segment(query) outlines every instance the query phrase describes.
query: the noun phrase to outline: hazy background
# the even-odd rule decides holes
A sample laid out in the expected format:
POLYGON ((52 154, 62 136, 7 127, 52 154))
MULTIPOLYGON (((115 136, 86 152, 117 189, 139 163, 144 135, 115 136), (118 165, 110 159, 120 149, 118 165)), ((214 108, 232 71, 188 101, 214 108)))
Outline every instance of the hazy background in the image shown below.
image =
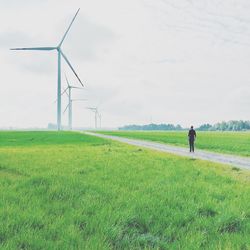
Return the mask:
MULTIPOLYGON (((88 106, 99 105, 102 114, 104 127, 114 127, 126 124, 165 123, 178 123, 184 126, 195 125, 233 119, 250 120, 250 0, 107 0, 103 1, 99 0, 25 0, 0 0, 0 62, 1 70, 0 111, 0 127, 47 127, 48 122, 56 122, 56 111, 57 63, 56 52, 47 52, 9 51, 10 47, 49 46, 56 46, 61 38, 78 8, 81 10, 64 43, 63 50, 75 68, 87 88, 83 91, 77 90, 72 94, 76 98, 88 98, 88 102, 73 103, 73 126, 94 127, 94 114, 84 108, 88 106)), ((71 83, 78 86, 78 81, 64 63, 62 72, 66 72, 71 83)), ((66 95, 63 99, 63 110, 67 104, 66 95)), ((63 123, 67 125, 67 113, 63 117, 63 123)), ((63 77, 63 87, 66 85, 63 77)))

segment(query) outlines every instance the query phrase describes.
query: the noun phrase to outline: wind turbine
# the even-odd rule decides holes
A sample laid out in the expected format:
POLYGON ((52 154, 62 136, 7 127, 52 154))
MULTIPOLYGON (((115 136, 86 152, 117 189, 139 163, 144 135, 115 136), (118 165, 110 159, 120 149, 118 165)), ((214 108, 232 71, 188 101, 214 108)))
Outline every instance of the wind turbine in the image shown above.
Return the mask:
POLYGON ((42 47, 22 48, 13 48, 10 50, 30 50, 45 51, 49 51, 56 50, 58 55, 58 77, 57 96, 57 126, 58 130, 61 130, 61 57, 63 57, 63 58, 66 62, 77 78, 81 84, 83 87, 83 85, 79 77, 71 64, 66 56, 63 52, 61 47, 73 23, 80 9, 81 8, 79 8, 76 13, 69 26, 62 38, 58 46, 54 47, 42 47))
POLYGON ((68 109, 69 109, 68 116, 68 124, 69 130, 72 130, 72 118, 73 102, 82 101, 87 101, 87 99, 71 99, 70 95, 66 92, 69 97, 69 102, 64 111, 63 112, 64 114, 67 110, 68 109))
POLYGON ((98 108, 96 107, 88 107, 85 109, 88 109, 95 113, 95 129, 97 129, 97 120, 99 116, 100 126, 101 128, 101 115, 98 111, 98 108))
MULTIPOLYGON (((68 126, 69 130, 72 130, 72 101, 73 101, 71 97, 71 93, 72 89, 83 89, 83 88, 72 86, 70 85, 66 75, 65 76, 67 84, 67 88, 65 89, 61 95, 63 95, 65 92, 68 96, 68 105, 66 109, 68 108, 68 126), (68 90, 68 94, 67 92, 68 90)), ((76 101, 76 100, 77 99, 73 100, 76 101)))
POLYGON ((99 117, 99 119, 100 125, 99 125, 101 129, 102 123, 102 118, 100 113, 98 113, 99 117))

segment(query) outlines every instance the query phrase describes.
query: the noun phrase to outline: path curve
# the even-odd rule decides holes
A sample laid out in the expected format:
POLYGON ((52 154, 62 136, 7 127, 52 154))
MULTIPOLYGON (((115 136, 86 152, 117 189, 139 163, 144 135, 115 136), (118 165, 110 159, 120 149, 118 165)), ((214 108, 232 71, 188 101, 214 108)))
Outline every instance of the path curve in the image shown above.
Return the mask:
POLYGON ((224 164, 231 165, 240 168, 250 170, 250 158, 236 156, 217 153, 201 150, 196 150, 195 153, 189 153, 188 149, 181 147, 174 146, 155 142, 143 140, 131 139, 115 136, 100 134, 95 133, 91 132, 83 132, 88 135, 89 135, 117 141, 128 144, 142 147, 147 148, 154 150, 170 153, 177 155, 183 156, 196 159, 200 159, 214 162, 224 164))

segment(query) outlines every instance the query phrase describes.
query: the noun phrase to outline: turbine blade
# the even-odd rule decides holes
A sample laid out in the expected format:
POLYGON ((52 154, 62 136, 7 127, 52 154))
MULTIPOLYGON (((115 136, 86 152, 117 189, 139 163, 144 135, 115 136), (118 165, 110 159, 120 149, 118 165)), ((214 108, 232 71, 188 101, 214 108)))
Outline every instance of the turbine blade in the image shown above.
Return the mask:
POLYGON ((63 112, 63 115, 65 113, 69 106, 69 104, 68 104, 63 112))
POLYGON ((78 89, 85 89, 80 87, 71 86, 71 88, 78 89))
POLYGON ((63 37, 62 38, 61 42, 59 43, 58 47, 61 47, 62 44, 67 35, 67 34, 69 31, 77 15, 80 10, 80 8, 79 8, 76 13, 70 24, 63 37))
POLYGON ((67 81, 68 89, 70 87, 69 82, 65 73, 66 83, 67 81))
POLYGON ((73 72, 81 84, 83 88, 84 86, 81 81, 79 77, 75 71, 73 67, 70 63, 66 56, 65 55, 62 51, 61 49, 60 52, 63 57, 73 72))
POLYGON ((96 109, 91 107, 86 107, 86 109, 91 110, 91 111, 96 112, 96 109))
POLYGON ((68 86, 61 94, 61 97, 65 92, 68 93, 66 91, 68 90, 68 86))
MULTIPOLYGON (((67 88, 61 93, 61 96, 66 92, 67 95, 69 94, 65 91, 67 91, 68 88, 67 88)), ((53 103, 55 104, 56 103, 58 99, 56 99, 53 103)))
POLYGON ((9 50, 36 50, 49 51, 57 49, 56 47, 32 47, 30 48, 12 48, 9 50))

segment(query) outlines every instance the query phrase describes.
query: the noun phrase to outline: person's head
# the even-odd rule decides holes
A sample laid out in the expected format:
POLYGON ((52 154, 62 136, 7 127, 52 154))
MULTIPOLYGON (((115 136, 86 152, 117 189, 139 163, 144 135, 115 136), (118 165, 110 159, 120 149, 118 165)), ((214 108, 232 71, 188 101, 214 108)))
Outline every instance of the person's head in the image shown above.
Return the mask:
POLYGON ((193 129, 193 126, 191 126, 191 129, 193 129))

